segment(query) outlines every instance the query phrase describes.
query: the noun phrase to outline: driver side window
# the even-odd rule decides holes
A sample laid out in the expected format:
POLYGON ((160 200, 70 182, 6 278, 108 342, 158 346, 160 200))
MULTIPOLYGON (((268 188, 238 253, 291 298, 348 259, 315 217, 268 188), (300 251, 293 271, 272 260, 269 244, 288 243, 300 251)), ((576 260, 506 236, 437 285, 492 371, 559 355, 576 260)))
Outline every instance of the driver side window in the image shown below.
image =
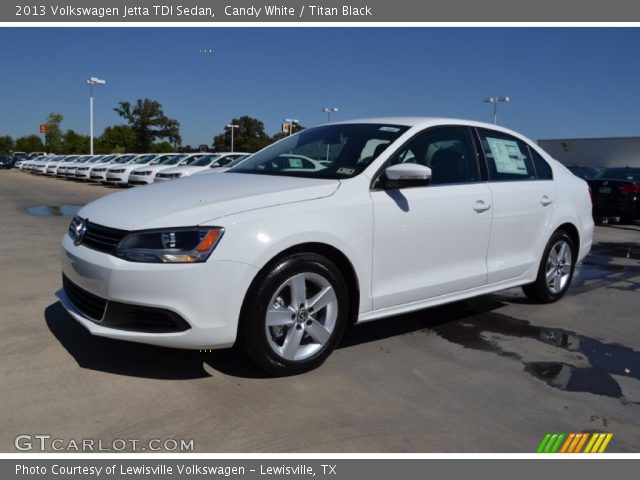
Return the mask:
POLYGON ((432 170, 431 185, 454 184, 475 182, 481 180, 475 151, 469 129, 465 127, 453 127, 432 128, 419 133, 397 152, 392 160, 387 166, 402 163, 418 163, 428 167, 432 170))

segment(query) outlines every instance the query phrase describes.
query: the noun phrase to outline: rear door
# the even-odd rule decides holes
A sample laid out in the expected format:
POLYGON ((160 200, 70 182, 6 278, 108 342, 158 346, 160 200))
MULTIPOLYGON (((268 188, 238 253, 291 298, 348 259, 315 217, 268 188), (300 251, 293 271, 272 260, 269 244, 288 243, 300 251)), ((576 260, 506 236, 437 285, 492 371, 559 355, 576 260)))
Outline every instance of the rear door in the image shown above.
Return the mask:
POLYGON ((530 267, 537 262, 539 253, 546 243, 549 234, 556 195, 551 168, 537 152, 525 142, 506 133, 485 129, 478 129, 479 138, 489 171, 489 186, 493 200, 493 221, 487 257, 488 279, 489 284, 515 279, 525 274, 530 267), (536 172, 536 163, 540 172, 536 172))

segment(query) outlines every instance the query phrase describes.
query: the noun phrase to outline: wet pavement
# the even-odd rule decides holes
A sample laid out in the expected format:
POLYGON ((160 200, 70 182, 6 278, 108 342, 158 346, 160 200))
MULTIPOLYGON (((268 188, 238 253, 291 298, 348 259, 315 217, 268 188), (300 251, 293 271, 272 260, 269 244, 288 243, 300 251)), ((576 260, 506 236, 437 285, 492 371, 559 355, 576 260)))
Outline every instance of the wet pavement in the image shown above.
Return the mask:
POLYGON ((65 216, 70 217, 75 215, 82 207, 82 205, 55 205, 51 206, 38 206, 28 207, 26 210, 29 214, 42 217, 48 217, 65 216))

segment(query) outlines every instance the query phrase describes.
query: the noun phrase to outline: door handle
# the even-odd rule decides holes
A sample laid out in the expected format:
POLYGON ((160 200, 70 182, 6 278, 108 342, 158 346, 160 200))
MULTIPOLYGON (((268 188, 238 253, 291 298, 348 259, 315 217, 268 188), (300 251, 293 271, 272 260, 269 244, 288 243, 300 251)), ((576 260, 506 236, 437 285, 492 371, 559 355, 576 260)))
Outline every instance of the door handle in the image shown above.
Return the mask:
POLYGON ((543 206, 547 206, 551 204, 552 202, 552 201, 547 195, 543 195, 540 201, 540 202, 543 206))
POLYGON ((489 210, 491 207, 490 205, 481 200, 477 200, 479 201, 476 201, 473 207, 474 210, 479 213, 489 210))

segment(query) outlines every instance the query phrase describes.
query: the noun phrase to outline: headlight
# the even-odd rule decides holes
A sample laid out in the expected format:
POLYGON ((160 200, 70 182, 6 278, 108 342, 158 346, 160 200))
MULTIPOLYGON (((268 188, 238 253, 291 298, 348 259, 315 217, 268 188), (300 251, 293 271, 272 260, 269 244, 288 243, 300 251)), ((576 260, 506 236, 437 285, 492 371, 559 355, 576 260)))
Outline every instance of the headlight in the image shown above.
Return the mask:
POLYGON ((115 255, 126 260, 136 262, 167 263, 196 263, 206 261, 218 243, 224 233, 224 229, 220 227, 194 227, 192 228, 182 228, 142 231, 129 234, 117 245, 115 255))

